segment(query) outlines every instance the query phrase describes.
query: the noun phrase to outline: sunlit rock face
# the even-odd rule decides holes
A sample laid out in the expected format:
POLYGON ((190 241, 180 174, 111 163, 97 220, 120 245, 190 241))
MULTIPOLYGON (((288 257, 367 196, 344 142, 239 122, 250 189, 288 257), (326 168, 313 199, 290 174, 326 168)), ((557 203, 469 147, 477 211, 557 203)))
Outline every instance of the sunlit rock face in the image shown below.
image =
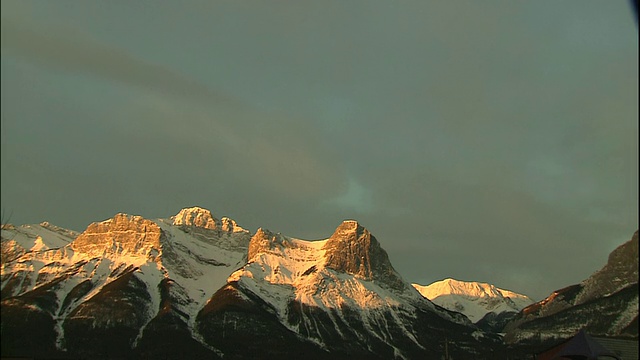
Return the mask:
POLYGON ((284 243, 284 239, 278 233, 277 235, 266 229, 259 228, 251 239, 248 249, 248 260, 251 261, 255 258, 256 255, 262 252, 266 252, 284 243))
POLYGON ((357 221, 349 220, 343 222, 335 231, 324 246, 326 262, 326 267, 332 269, 354 275, 366 280, 379 280, 392 287, 400 288, 403 286, 402 281, 393 268, 389 260, 387 253, 381 248, 379 243, 375 237, 365 228, 360 225, 357 221))
POLYGON ((148 257, 153 260, 158 256, 161 248, 161 238, 163 234, 159 226, 152 221, 145 219, 140 216, 130 216, 122 213, 116 215, 112 218, 102 222, 91 223, 84 232, 78 236, 71 246, 74 251, 90 256, 102 256, 106 253, 122 255, 139 255, 148 257))

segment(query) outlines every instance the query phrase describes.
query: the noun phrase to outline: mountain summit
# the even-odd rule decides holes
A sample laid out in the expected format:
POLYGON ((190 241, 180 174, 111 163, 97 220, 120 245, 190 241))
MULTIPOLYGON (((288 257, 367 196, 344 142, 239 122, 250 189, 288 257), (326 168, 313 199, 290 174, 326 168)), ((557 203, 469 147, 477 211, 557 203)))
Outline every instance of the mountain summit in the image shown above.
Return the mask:
POLYGON ((219 220, 214 218, 209 210, 195 206, 197 207, 186 208, 182 209, 178 214, 172 217, 173 225, 187 227, 196 227, 213 230, 221 230, 227 232, 248 232, 241 227, 233 220, 227 217, 223 217, 219 220))
POLYGON ((341 271, 369 281, 377 280, 393 288, 402 289, 402 280, 390 263, 387 253, 383 250, 375 237, 365 228, 360 225, 357 221, 352 220, 348 220, 343 222, 338 226, 333 234, 327 241, 323 248, 325 251, 326 267, 337 271, 341 271))

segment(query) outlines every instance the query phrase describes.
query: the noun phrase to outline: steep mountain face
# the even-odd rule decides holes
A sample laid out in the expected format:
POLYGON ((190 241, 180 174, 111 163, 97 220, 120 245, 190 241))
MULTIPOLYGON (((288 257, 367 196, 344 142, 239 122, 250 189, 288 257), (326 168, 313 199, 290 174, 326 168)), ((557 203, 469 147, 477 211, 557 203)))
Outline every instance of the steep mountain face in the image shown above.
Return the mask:
POLYGON ((436 304, 452 311, 460 312, 466 316, 479 327, 486 331, 500 332, 507 321, 525 307, 533 303, 533 300, 526 296, 508 290, 500 289, 491 284, 475 282, 468 282, 451 279, 445 279, 426 286, 416 284, 412 284, 422 295, 436 304))
POLYGON ((386 253, 372 234, 355 221, 346 221, 326 240, 306 241, 259 229, 253 236, 229 218, 215 219, 206 208, 186 208, 170 219, 151 220, 125 214, 91 225, 80 235, 45 226, 2 230, 2 356, 102 358, 154 357, 171 358, 277 358, 303 356, 307 358, 440 358, 446 346, 449 353, 461 357, 488 358, 490 353, 502 349, 497 340, 473 327, 465 317, 434 305, 403 280, 393 268, 386 253))
POLYGON ((85 231, 76 238, 69 246, 72 250, 86 257, 107 257, 112 258, 126 256, 145 262, 149 261, 156 262, 162 248, 161 243, 162 232, 159 226, 154 223, 139 216, 129 216, 125 214, 117 214, 113 218, 102 222, 90 224, 85 231))
POLYGON ((616 248, 610 255, 606 265, 583 282, 553 292, 550 296, 523 309, 505 328, 505 341, 514 344, 546 343, 570 337, 583 327, 591 335, 638 337, 638 232, 636 231, 631 240, 616 248))
POLYGON ((344 221, 335 231, 324 246, 326 262, 326 267, 339 272, 344 272, 369 281, 378 281, 395 289, 402 290, 405 285, 403 281, 396 271, 392 267, 387 254, 380 246, 379 242, 371 235, 369 231, 361 226, 355 221, 344 221))

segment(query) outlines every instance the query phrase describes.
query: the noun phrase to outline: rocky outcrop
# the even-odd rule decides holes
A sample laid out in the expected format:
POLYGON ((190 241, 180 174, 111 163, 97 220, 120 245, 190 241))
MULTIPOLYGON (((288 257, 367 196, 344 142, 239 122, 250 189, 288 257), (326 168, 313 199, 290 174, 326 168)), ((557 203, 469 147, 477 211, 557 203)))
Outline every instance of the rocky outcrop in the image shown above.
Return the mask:
POLYGON ((223 231, 235 233, 242 232, 247 232, 249 231, 245 229, 238 225, 234 220, 227 217, 222 217, 220 221, 221 223, 221 228, 223 231))
POLYGON ((265 229, 259 228, 251 239, 249 244, 248 253, 248 260, 251 261, 260 253, 267 252, 273 252, 281 249, 285 247, 291 247, 291 245, 283 235, 279 233, 274 233, 265 229))

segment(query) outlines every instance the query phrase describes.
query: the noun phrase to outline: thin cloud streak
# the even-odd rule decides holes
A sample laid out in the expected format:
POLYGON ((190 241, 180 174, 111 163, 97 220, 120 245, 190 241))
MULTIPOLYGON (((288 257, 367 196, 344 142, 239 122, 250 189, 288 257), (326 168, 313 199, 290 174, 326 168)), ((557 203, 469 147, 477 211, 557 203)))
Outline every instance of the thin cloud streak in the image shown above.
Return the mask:
POLYGON ((201 100, 216 101, 230 103, 230 99, 212 91, 206 86, 177 73, 165 67, 142 60, 117 47, 105 45, 82 35, 81 31, 50 26, 46 27, 36 26, 27 22, 21 22, 2 18, 2 47, 4 51, 24 58, 39 65, 74 73, 83 73, 118 82, 187 99, 195 97, 201 100))
POLYGON ((4 50, 40 65, 73 73, 83 73, 143 89, 148 95, 141 96, 144 100, 133 105, 131 110, 141 116, 130 120, 140 124, 138 131, 165 131, 162 135, 177 146, 186 146, 196 152, 207 153, 213 156, 224 153, 216 163, 206 164, 238 173, 237 177, 253 177, 255 181, 283 195, 303 198, 325 196, 343 187, 344 183, 336 162, 325 156, 333 153, 308 134, 317 133, 312 123, 299 121, 286 115, 259 111, 257 108, 212 90, 207 86, 162 66, 138 58, 119 48, 106 45, 82 35, 77 31, 52 26, 39 28, 33 24, 23 24, 10 20, 2 20, 2 46, 4 50))

